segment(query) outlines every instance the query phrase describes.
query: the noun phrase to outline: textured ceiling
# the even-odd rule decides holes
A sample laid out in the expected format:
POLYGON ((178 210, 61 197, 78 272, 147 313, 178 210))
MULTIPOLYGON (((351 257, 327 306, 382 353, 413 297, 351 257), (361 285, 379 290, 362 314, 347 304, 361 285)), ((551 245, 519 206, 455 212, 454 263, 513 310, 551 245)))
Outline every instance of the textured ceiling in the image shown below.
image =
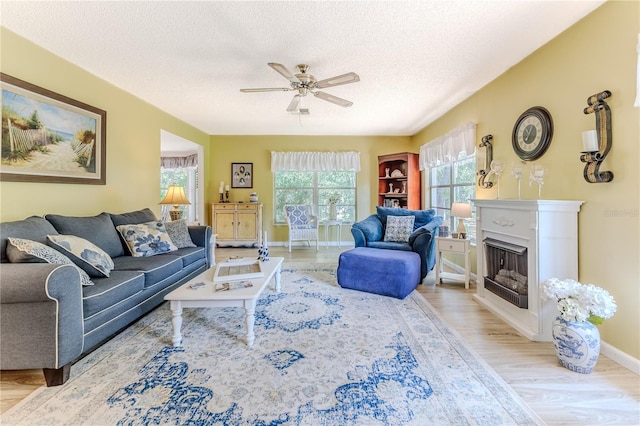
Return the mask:
POLYGON ((93 2, 32 2, 3 0, 0 5, 0 24, 78 66, 210 134, 252 135, 413 135, 603 3, 599 1, 381 1, 296 1, 241 2, 237 1, 93 2), (360 75, 361 82, 322 90, 353 102, 353 107, 343 108, 311 96, 304 97, 301 107, 310 109, 310 115, 301 116, 284 111, 295 92, 240 93, 239 88, 287 87, 289 82, 267 65, 268 61, 281 63, 293 72, 298 63, 310 64, 310 72, 319 80, 353 71, 360 75))

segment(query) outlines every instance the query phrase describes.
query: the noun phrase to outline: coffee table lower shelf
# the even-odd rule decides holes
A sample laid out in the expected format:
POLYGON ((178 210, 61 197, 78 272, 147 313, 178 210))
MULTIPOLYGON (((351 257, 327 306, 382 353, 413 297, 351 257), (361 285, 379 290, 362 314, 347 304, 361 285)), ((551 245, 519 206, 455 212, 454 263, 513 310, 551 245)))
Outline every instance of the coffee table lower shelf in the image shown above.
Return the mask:
POLYGON ((215 292, 213 280, 215 268, 211 268, 166 295, 164 299, 169 301, 172 314, 173 336, 172 341, 174 346, 181 346, 183 342, 181 333, 182 319, 182 312, 184 308, 208 308, 241 307, 245 310, 246 342, 248 346, 254 345, 255 337, 254 330, 256 302, 270 281, 275 275, 275 291, 280 293, 281 285, 281 267, 284 257, 272 257, 269 261, 262 264, 263 277, 248 280, 254 285, 251 287, 219 292, 215 292), (192 289, 191 284, 203 281, 206 285, 197 289, 192 289))

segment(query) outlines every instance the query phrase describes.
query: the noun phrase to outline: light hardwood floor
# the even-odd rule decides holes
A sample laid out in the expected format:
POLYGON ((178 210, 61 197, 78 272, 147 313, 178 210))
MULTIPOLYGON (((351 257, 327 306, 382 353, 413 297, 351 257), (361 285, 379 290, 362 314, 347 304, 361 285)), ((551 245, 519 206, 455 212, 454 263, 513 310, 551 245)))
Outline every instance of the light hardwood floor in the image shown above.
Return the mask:
MULTIPOLYGON (((531 342, 517 334, 515 330, 472 300, 475 288, 473 281, 469 290, 464 290, 464 283, 446 282, 442 285, 435 285, 433 270, 418 290, 440 314, 450 326, 458 332, 475 352, 500 375, 548 425, 640 425, 640 377, 601 355, 594 373, 587 375, 575 373, 559 366, 551 342, 531 342)), ((44 384, 40 369, 23 371, 3 371, 0 380, 0 412, 4 412, 44 384)), ((270 247, 270 255, 275 256, 284 256, 286 261, 311 263, 318 262, 337 262, 339 253, 349 248, 321 247, 317 253, 315 248, 295 247, 290 255, 284 247, 270 247)), ((219 260, 231 255, 253 256, 257 253, 255 249, 217 249, 216 256, 219 260)))

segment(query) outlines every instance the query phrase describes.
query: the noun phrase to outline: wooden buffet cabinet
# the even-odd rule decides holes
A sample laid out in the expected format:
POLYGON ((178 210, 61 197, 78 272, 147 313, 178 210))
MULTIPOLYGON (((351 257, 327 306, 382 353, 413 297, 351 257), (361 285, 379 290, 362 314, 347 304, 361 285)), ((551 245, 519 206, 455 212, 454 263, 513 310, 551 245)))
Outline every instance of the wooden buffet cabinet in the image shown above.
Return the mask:
POLYGON ((417 210, 421 208, 421 182, 420 173, 418 165, 419 154, 405 152, 403 153, 384 155, 378 157, 378 205, 386 207, 399 207, 417 210))
POLYGON ((263 205, 256 203, 215 203, 211 204, 212 231, 216 236, 216 243, 218 246, 245 247, 257 246, 261 243, 262 233, 262 211, 263 205))

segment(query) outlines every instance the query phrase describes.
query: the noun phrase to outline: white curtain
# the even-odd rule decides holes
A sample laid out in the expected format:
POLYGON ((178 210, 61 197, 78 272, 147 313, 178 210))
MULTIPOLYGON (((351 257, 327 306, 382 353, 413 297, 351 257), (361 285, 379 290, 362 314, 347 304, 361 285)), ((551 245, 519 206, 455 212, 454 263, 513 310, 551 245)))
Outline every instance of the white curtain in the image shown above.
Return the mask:
POLYGON ((271 152, 271 172, 288 171, 322 171, 326 172, 339 171, 360 171, 360 157, 359 152, 271 152))
POLYGON ((419 166, 421 170, 441 164, 448 163, 458 158, 459 153, 464 152, 469 155, 475 151, 476 131, 477 124, 473 122, 468 122, 442 136, 439 137, 421 146, 419 156, 419 166))
POLYGON ((161 157, 161 168, 180 168, 193 167, 198 165, 198 161, 197 154, 187 155, 189 156, 179 157, 161 157))

